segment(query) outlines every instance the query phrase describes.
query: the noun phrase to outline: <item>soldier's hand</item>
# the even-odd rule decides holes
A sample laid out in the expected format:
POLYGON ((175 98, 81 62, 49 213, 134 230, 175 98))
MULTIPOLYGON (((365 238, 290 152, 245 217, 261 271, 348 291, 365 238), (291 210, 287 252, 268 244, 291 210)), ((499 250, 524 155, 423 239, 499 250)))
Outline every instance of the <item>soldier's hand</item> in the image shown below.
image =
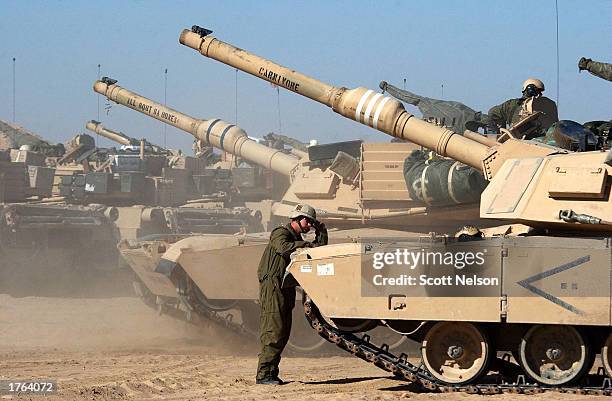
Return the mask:
POLYGON ((588 67, 588 63, 592 61, 591 59, 588 59, 584 57, 583 57, 579 60, 578 65, 579 72, 587 69, 588 67))

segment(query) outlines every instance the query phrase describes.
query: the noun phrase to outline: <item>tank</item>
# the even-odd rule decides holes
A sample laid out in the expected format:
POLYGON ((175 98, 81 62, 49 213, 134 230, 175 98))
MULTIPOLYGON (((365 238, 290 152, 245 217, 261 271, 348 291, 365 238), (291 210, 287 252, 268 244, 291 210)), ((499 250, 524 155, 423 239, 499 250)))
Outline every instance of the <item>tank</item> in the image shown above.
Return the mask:
POLYGON ((574 152, 507 135, 490 147, 443 128, 431 126, 406 112, 399 102, 363 88, 350 89, 331 86, 239 49, 210 36, 210 31, 196 27, 182 32, 180 42, 210 57, 331 107, 335 112, 395 137, 408 140, 481 170, 489 182, 480 199, 480 218, 503 220, 507 225, 486 230, 468 227, 456 237, 434 235, 413 239, 366 240, 298 251, 287 270, 308 295, 303 309, 315 330, 337 346, 387 371, 432 390, 480 393, 566 391, 600 394, 611 394, 610 275, 612 264, 612 204, 611 193, 612 153, 608 151, 574 152), (401 355, 393 355, 385 345, 377 346, 371 337, 360 338, 353 334, 384 323, 421 343, 422 365, 414 365, 401 355), (603 368, 595 375, 587 376, 599 352, 603 368), (498 359, 497 354, 514 355, 498 359))
POLYGON ((67 204, 56 198, 50 198, 56 171, 55 161, 62 156, 64 145, 53 145, 23 128, 0 122, 0 129, 16 141, 13 145, 20 145, 18 149, 12 149, 0 152, 0 292, 16 296, 94 296, 118 294, 129 289, 129 285, 123 286, 126 277, 115 271, 119 255, 116 246, 115 228, 113 224, 117 217, 117 210, 100 205, 80 206, 67 204), (106 290, 100 290, 108 283, 106 290))

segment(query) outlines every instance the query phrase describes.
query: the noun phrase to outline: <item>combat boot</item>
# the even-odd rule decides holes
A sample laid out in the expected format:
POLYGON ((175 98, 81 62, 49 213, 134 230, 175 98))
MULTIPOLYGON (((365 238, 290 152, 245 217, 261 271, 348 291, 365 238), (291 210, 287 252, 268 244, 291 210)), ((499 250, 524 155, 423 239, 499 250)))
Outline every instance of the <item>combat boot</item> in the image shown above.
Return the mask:
POLYGON ((256 379, 256 384, 271 385, 281 385, 285 383, 279 378, 277 377, 267 377, 260 379, 256 379))

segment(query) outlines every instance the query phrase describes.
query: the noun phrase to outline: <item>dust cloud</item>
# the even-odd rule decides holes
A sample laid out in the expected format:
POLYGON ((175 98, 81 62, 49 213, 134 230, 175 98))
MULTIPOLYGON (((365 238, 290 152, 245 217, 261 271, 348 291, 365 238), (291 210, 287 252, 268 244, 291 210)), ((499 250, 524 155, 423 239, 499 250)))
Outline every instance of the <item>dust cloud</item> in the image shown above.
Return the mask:
POLYGON ((101 298, 77 298, 25 297, 17 298, 0 293, 0 351, 25 351, 58 350, 76 351, 97 350, 119 350, 123 349, 138 350, 156 348, 206 347, 214 349, 221 354, 231 352, 249 352, 248 347, 240 345, 240 341, 234 336, 222 332, 216 326, 196 325, 165 315, 160 315, 154 310, 145 305, 139 298, 131 297, 101 298))

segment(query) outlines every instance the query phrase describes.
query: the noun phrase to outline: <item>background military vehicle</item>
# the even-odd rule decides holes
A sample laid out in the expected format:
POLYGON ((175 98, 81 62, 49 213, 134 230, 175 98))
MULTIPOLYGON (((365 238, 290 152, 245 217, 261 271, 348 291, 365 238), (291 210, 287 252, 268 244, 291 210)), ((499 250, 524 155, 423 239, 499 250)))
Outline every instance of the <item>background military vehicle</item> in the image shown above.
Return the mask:
POLYGON ((81 206, 69 205, 51 198, 54 174, 56 170, 53 162, 63 156, 64 145, 53 145, 21 127, 0 121, 0 133, 6 140, 3 145, 19 147, 0 151, 0 292, 16 296, 39 295, 55 296, 59 295, 78 296, 118 294, 130 288, 118 282, 104 290, 97 288, 114 279, 125 279, 124 275, 113 276, 119 255, 116 248, 116 236, 113 221, 117 219, 117 210, 99 205, 81 206), (94 277, 100 281, 92 284, 94 277))
MULTIPOLYGON (((373 253, 380 249, 380 241, 366 241, 362 244, 341 244, 299 251, 288 270, 311 298, 305 303, 305 311, 315 329, 325 338, 359 357, 395 374, 434 390, 463 391, 488 393, 554 390, 567 391, 567 386, 580 386, 580 391, 609 395, 612 359, 610 271, 612 267, 612 200, 611 196, 612 152, 600 151, 571 153, 562 149, 508 136, 501 138, 499 144, 490 147, 440 127, 431 126, 408 113, 399 102, 363 88, 350 89, 331 86, 237 48, 210 36, 210 31, 196 27, 182 32, 180 42, 209 57, 323 103, 338 113, 398 138, 409 140, 481 170, 490 182, 481 197, 480 217, 500 219, 512 224, 488 231, 487 238, 474 237, 469 241, 455 241, 446 237, 431 236, 397 245, 412 252, 482 252, 482 261, 463 268, 477 279, 498 279, 481 288, 466 286, 417 286, 386 284, 377 286, 373 279, 373 253), (383 322, 422 342, 423 366, 415 366, 402 357, 393 356, 385 346, 377 347, 368 338, 360 339, 352 334, 383 322), (522 381, 504 381, 503 360, 496 368, 502 375, 485 377, 490 369, 489 363, 499 350, 515 353, 522 372, 522 381), (583 382, 600 350, 605 374, 583 382)), ((450 274, 457 278, 456 266, 434 262, 414 263, 411 274, 450 274)), ((391 279, 406 271, 390 268, 391 279)))
MULTIPOLYGON (((48 144, 36 135, 19 127, 5 124, 10 130, 8 138, 29 140, 18 149, 6 150, 0 163, 0 201, 11 202, 2 205, 0 244, 2 253, 2 290, 17 295, 32 295, 129 294, 132 275, 123 263, 116 246, 120 240, 156 235, 172 235, 197 232, 232 233, 261 229, 261 219, 245 207, 230 208, 223 205, 225 197, 215 194, 210 186, 215 185, 211 177, 201 177, 201 192, 196 193, 195 185, 181 168, 195 164, 193 159, 153 146, 148 146, 142 160, 139 152, 125 152, 96 148, 94 139, 85 133, 77 135, 60 148, 66 153, 45 154, 34 151, 34 142, 48 144), (198 200, 187 207, 160 207, 184 200, 188 195, 187 201, 198 200), (144 192, 144 179, 161 190, 144 192), (191 193, 181 195, 170 190, 193 189, 191 193), (162 176, 164 180, 146 176, 155 173, 162 176), (167 175, 162 175, 165 165, 171 169, 167 175), (175 180, 184 185, 177 187, 175 180)), ((91 122, 90 127, 98 129, 107 135, 113 132, 91 122)), ((134 144, 134 138, 115 137, 134 144)))

